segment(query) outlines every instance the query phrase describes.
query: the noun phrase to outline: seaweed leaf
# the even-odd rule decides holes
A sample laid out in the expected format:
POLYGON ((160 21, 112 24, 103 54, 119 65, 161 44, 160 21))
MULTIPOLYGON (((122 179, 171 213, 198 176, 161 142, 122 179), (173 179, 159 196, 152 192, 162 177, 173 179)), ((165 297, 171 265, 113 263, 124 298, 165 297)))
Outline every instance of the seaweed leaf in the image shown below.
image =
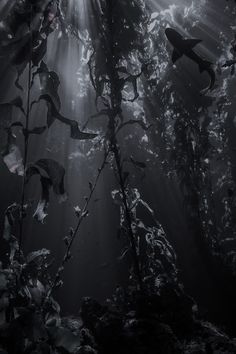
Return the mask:
POLYGON ((21 122, 17 121, 6 127, 4 129, 7 135, 7 141, 1 153, 3 160, 10 172, 22 176, 24 175, 24 169, 23 160, 20 149, 19 148, 15 143, 16 139, 16 137, 13 133, 13 128, 18 127, 22 128, 23 130, 23 125, 21 122))
POLYGON ((130 160, 130 162, 135 166, 142 169, 144 169, 148 166, 143 162, 142 162, 135 160, 131 155, 130 160))
POLYGON ((236 64, 236 60, 235 59, 233 60, 228 60, 221 66, 224 67, 230 67, 236 64))
POLYGON ((42 177, 41 176, 40 182, 41 180, 41 185, 42 189, 41 196, 40 200, 34 213, 33 216, 36 220, 42 223, 44 223, 44 220, 48 214, 47 215, 47 211, 49 204, 49 197, 51 185, 51 181, 49 179, 42 177))
POLYGON ((23 107, 23 102, 20 96, 16 97, 16 98, 9 102, 0 104, 0 129, 4 129, 10 125, 12 121, 13 113, 13 109, 14 107, 20 109, 23 114, 25 114, 23 107))
POLYGON ((13 109, 15 107, 21 110, 22 113, 25 114, 23 107, 23 103, 21 97, 18 96, 11 101, 6 103, 0 104, 0 128, 6 132, 7 136, 7 141, 1 153, 4 162, 8 168, 11 173, 14 173, 22 176, 24 173, 23 161, 19 147, 15 143, 16 138, 12 131, 13 127, 23 127, 23 124, 19 121, 12 123, 13 109))
POLYGON ((43 258, 44 260, 49 254, 50 256, 50 251, 46 249, 42 249, 40 250, 34 251, 28 254, 26 258, 28 264, 29 263, 34 262, 39 263, 37 262, 41 263, 43 258))
MULTIPOLYGON (((33 75, 32 78, 31 87, 33 84, 33 82, 36 75, 39 75, 41 90, 42 95, 49 95, 49 96, 54 104, 57 111, 60 111, 61 107, 61 103, 60 98, 58 94, 58 90, 60 83, 59 77, 58 77, 57 73, 53 71, 49 71, 49 70, 46 64, 42 61, 39 68, 37 70, 33 75)), ((48 126, 51 126, 55 119, 55 118, 51 113, 51 108, 49 104, 50 103, 47 103, 48 109, 47 120, 48 126)))
POLYGON ((27 168, 26 175, 26 183, 30 180, 33 175, 39 175, 40 177, 42 191, 41 192, 41 197, 33 217, 40 222, 43 223, 47 215, 47 210, 49 205, 50 189, 53 188, 54 193, 59 196, 59 201, 66 201, 67 197, 64 187, 64 182, 65 170, 59 163, 54 160, 50 159, 39 159, 35 164, 31 165, 27 168))
POLYGON ((11 144, 8 149, 3 152, 2 151, 3 160, 5 164, 11 173, 16 174, 20 175, 18 176, 23 176, 24 174, 23 160, 21 154, 20 150, 18 147, 18 146, 11 144))
POLYGON ((32 102, 31 107, 36 103, 37 103, 41 100, 42 100, 46 101, 48 108, 48 126, 50 126, 52 122, 56 119, 69 126, 70 128, 70 135, 72 139, 81 140, 87 140, 94 139, 97 135, 98 134, 84 132, 79 129, 78 122, 65 117, 60 114, 55 105, 51 96, 47 94, 42 94, 37 101, 32 102))
POLYGON ((44 170, 48 175, 52 183, 53 189, 55 194, 62 196, 66 195, 65 194, 64 183, 65 169, 59 163, 54 160, 50 159, 40 159, 34 164, 44 170))
POLYGON ((151 125, 147 126, 142 120, 139 120, 131 119, 119 125, 118 130, 117 128, 117 133, 126 126, 133 125, 137 124, 138 125, 144 130, 146 131, 150 129, 151 125))
POLYGON ((20 205, 16 203, 14 203, 8 207, 5 212, 4 224, 4 228, 3 237, 6 241, 9 241, 11 239, 12 233, 12 228, 15 222, 16 216, 15 214, 18 213, 19 216, 20 206, 20 205))

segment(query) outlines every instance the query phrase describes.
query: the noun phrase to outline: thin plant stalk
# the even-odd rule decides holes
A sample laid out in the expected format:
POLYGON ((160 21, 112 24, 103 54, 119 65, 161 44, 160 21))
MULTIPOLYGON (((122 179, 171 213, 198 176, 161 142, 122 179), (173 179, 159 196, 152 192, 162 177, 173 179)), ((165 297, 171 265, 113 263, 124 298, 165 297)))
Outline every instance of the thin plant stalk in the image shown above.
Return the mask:
POLYGON ((54 289, 55 289, 64 269, 65 264, 67 263, 71 256, 71 250, 75 240, 77 236, 81 225, 83 221, 88 215, 88 209, 89 205, 94 193, 101 175, 107 163, 107 160, 110 153, 109 149, 105 151, 104 158, 100 168, 98 169, 98 173, 96 177, 93 185, 91 186, 89 195, 85 199, 85 203, 82 210, 80 212, 78 216, 78 219, 76 227, 73 231, 71 235, 62 261, 54 278, 50 287, 44 300, 44 305, 46 302, 50 297, 54 289))
POLYGON ((136 242, 135 237, 132 226, 132 221, 131 212, 128 204, 125 183, 123 175, 123 171, 121 163, 119 151, 116 143, 114 147, 113 145, 113 150, 115 158, 117 168, 118 178, 122 196, 122 200, 126 219, 128 234, 132 252, 133 256, 134 268, 134 272, 137 278, 139 289, 141 291, 143 291, 143 281, 141 272, 139 259, 136 246, 136 242))
POLYGON ((29 136, 28 134, 30 118, 30 111, 31 91, 32 69, 32 30, 31 26, 32 16, 32 7, 31 5, 30 17, 29 21, 30 41, 30 57, 28 70, 27 89, 26 115, 24 134, 24 146, 23 167, 23 172, 24 170, 23 177, 22 187, 21 200, 21 209, 20 207, 21 212, 20 219, 20 229, 19 246, 20 251, 22 247, 23 237, 24 211, 25 197, 26 175, 26 170, 28 157, 29 141, 29 136))

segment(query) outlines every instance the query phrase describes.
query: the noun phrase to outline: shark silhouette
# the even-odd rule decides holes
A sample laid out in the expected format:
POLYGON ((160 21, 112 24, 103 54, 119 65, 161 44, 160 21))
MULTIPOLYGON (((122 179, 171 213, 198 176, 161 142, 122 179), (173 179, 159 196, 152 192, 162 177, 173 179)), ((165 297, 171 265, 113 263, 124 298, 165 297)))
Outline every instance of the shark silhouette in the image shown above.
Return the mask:
POLYGON ((209 85, 206 89, 206 90, 210 90, 214 87, 215 81, 215 73, 212 67, 212 63, 204 59, 196 53, 193 49, 196 45, 203 41, 199 39, 185 39, 175 30, 171 28, 167 28, 165 31, 166 36, 171 44, 174 48, 172 56, 172 62, 174 63, 180 58, 184 55, 196 63, 199 67, 199 69, 200 73, 205 72, 203 71, 207 72, 210 77, 210 81, 209 85))

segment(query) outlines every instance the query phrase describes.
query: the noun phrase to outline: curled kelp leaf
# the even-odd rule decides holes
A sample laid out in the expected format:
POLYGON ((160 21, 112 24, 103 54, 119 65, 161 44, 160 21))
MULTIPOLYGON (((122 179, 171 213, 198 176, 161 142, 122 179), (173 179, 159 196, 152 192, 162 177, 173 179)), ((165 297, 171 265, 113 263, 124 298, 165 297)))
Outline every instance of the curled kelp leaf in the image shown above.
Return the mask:
POLYGON ((48 126, 50 126, 52 121, 56 119, 69 126, 70 128, 70 135, 72 139, 79 140, 88 140, 93 139, 98 135, 94 133, 84 132, 79 129, 78 122, 74 120, 72 120, 61 115, 59 111, 58 111, 54 102, 50 95, 46 94, 42 94, 37 101, 32 102, 31 107, 36 103, 37 103, 41 100, 43 100, 47 103, 48 111, 48 115, 47 113, 48 119, 48 126))
POLYGON ((16 137, 13 133, 12 129, 17 126, 22 126, 21 122, 18 122, 11 124, 10 127, 4 129, 7 135, 7 141, 5 145, 3 150, 1 152, 2 158, 3 156, 3 161, 7 167, 10 172, 22 176, 24 175, 24 167, 23 160, 20 149, 19 148, 15 143, 16 139, 16 137))
MULTIPOLYGON (((44 95, 48 95, 51 99, 57 111, 60 111, 61 107, 61 103, 58 91, 60 85, 60 81, 58 76, 56 72, 52 71, 49 71, 49 70, 46 64, 45 64, 43 60, 37 70, 33 74, 31 86, 33 85, 34 80, 37 75, 39 76, 41 94, 44 95)), ((55 118, 51 113, 51 108, 49 103, 47 103, 48 109, 47 119, 47 123, 49 127, 51 126, 55 119, 55 118)))
POLYGON ((51 187, 55 194, 59 197, 59 201, 66 201, 67 197, 64 186, 64 182, 65 170, 57 161, 50 159, 39 159, 36 163, 31 165, 27 168, 26 175, 26 183, 35 175, 39 175, 41 184, 41 196, 37 206, 36 210, 33 215, 36 220, 43 223, 46 217, 49 204, 50 193, 51 187))

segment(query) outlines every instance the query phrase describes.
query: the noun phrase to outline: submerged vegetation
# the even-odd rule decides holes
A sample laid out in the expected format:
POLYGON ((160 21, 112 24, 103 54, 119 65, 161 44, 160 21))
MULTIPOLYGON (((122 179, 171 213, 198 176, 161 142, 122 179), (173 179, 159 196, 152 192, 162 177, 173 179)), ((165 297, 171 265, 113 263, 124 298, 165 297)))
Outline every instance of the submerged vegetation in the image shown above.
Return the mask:
MULTIPOLYGON (((233 39, 228 43, 229 35, 222 33, 219 45, 224 53, 213 66, 219 83, 203 91, 196 85, 181 92, 178 81, 173 77, 174 68, 168 51, 164 49, 166 41, 162 31, 173 22, 168 14, 153 11, 148 1, 141 0, 125 1, 106 0, 90 1, 83 5, 89 14, 87 24, 78 16, 83 4, 73 4, 73 11, 69 13, 67 0, 18 0, 3 2, 0 26, 0 61, 8 60, 15 73, 13 83, 15 96, 0 104, 1 161, 11 174, 15 174, 21 184, 20 198, 7 207, 3 219, 2 247, 0 269, 0 354, 39 353, 109 354, 200 353, 236 353, 236 345, 234 328, 235 322, 234 304, 236 267, 235 177, 234 137, 235 121, 233 104, 235 77, 235 27, 231 26, 233 39), (112 296, 101 303, 89 297, 82 299, 80 313, 65 317, 61 312, 56 291, 63 287, 64 271, 73 256, 74 243, 81 233, 81 225, 88 220, 99 180, 104 176, 105 168, 114 174, 115 186, 109 191, 119 217, 119 228, 117 234, 123 249, 118 261, 125 265, 128 273, 126 286, 118 284, 112 296), (69 198, 65 185, 66 167, 50 156, 31 161, 31 151, 35 136, 42 138, 54 129, 56 123, 61 124, 67 138, 82 144, 87 156, 93 155, 100 163, 91 181, 87 181, 87 193, 83 198, 85 204, 73 207, 75 222, 64 236, 64 254, 55 267, 54 260, 57 256, 45 248, 28 253, 25 250, 25 225, 30 215, 39 223, 44 224, 50 216, 50 202, 54 194, 61 203, 69 198), (147 179, 148 170, 158 170, 181 190, 183 209, 197 249, 209 273, 220 286, 230 290, 231 317, 216 323, 202 313, 197 303, 185 289, 179 269, 178 245, 168 233, 168 228, 162 225, 158 210, 147 201, 142 192, 142 182, 147 179), (81 95, 87 104, 89 94, 94 98, 91 115, 80 120, 62 113, 64 100, 60 94, 61 76, 47 60, 48 43, 52 35, 58 40, 68 41, 73 38, 81 53, 79 76, 81 95), (41 189, 37 204, 28 197, 27 188, 32 181, 41 189), (46 114, 37 126, 37 111, 43 104, 46 114), (187 93, 188 89, 195 93, 194 99, 189 99, 187 93)), ((233 1, 222 7, 227 12, 235 14, 236 9, 233 1)), ((185 32, 191 33, 191 20, 183 26, 185 32)), ((154 183, 150 191, 162 187, 154 183)))

